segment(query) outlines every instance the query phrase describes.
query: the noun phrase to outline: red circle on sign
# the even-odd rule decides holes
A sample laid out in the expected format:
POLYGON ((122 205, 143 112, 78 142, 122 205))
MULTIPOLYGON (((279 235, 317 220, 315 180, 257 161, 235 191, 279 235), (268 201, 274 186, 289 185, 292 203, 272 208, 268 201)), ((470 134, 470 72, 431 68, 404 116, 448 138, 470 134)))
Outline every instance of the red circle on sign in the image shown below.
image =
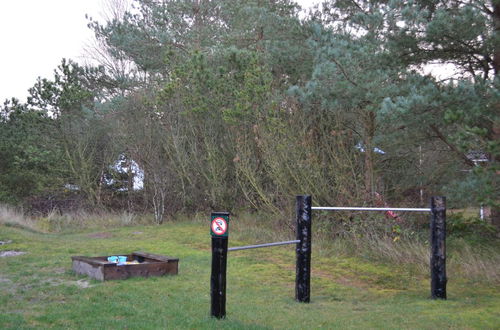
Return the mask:
POLYGON ((213 219, 211 225, 212 232, 216 235, 223 235, 226 233, 227 229, 227 223, 225 219, 221 217, 216 217, 218 218, 213 219))

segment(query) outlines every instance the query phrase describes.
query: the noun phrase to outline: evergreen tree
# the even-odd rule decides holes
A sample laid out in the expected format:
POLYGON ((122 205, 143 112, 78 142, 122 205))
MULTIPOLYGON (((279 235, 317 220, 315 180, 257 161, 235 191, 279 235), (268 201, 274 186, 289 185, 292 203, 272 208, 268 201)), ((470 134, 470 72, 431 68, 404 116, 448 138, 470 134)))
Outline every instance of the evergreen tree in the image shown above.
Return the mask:
POLYGON ((53 127, 53 120, 44 112, 30 110, 27 106, 14 99, 5 102, 0 111, 0 201, 10 203, 21 203, 27 198, 45 194, 51 194, 58 190, 63 185, 60 175, 64 171, 59 161, 61 155, 61 150, 51 138, 50 132, 53 127))
MULTIPOLYGON (((496 172, 498 167, 498 122, 498 69, 497 60, 500 47, 498 29, 499 1, 413 1, 409 2, 386 1, 340 0, 325 2, 322 14, 325 22, 345 31, 351 32, 352 38, 374 36, 391 59, 390 66, 406 68, 407 73, 399 72, 406 84, 397 84, 393 93, 387 93, 380 110, 380 120, 392 124, 384 136, 405 142, 397 149, 388 149, 391 154, 404 154, 401 146, 414 149, 410 154, 424 156, 424 169, 419 165, 419 172, 429 174, 430 165, 439 176, 428 175, 419 183, 414 179, 413 185, 422 185, 424 181, 433 194, 439 192, 428 185, 446 185, 450 180, 439 180, 439 177, 456 177, 459 181, 452 184, 456 189, 461 181, 465 184, 460 190, 465 194, 452 194, 452 200, 467 194, 464 190, 472 185, 466 183, 473 179, 478 181, 474 195, 477 203, 488 201, 491 205, 495 205, 499 195, 496 172), (448 80, 440 81, 431 76, 424 76, 422 70, 432 63, 443 65, 453 65, 456 74, 448 80), (485 170, 474 168, 474 162, 468 157, 469 151, 480 150, 489 154, 492 161, 485 170), (463 168, 472 170, 470 175, 463 175, 463 168), (423 147, 423 153, 416 152, 418 147, 423 147), (486 186, 478 182, 487 182, 486 186)), ((393 185, 401 184, 397 177, 404 178, 406 173, 393 177, 393 185)))

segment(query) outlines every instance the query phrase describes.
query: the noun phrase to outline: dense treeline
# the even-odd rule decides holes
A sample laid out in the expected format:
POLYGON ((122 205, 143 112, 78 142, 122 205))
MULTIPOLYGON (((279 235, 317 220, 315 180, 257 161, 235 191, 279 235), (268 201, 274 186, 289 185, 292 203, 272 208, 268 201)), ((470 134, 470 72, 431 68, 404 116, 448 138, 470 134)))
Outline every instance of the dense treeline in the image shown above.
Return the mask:
POLYGON ((454 207, 483 204, 498 207, 499 136, 500 2, 494 0, 442 1, 330 0, 306 14, 291 0, 258 1, 210 0, 135 0, 130 7, 124 1, 115 1, 106 21, 89 20, 89 27, 95 32, 96 44, 90 51, 99 67, 83 66, 65 59, 50 78, 37 79, 25 104, 17 100, 5 101, 0 113, 0 201, 31 206, 50 201, 78 200, 78 205, 90 207, 120 207, 154 211, 156 222, 161 223, 166 212, 203 209, 264 208, 278 213, 296 194, 310 193, 319 204, 352 205, 389 203, 422 204, 433 194, 446 194, 454 207), (451 66, 456 74, 443 80, 425 72, 434 64, 451 66), (132 163, 144 170, 144 190, 133 190, 132 163), (116 169, 119 159, 125 172, 116 169))

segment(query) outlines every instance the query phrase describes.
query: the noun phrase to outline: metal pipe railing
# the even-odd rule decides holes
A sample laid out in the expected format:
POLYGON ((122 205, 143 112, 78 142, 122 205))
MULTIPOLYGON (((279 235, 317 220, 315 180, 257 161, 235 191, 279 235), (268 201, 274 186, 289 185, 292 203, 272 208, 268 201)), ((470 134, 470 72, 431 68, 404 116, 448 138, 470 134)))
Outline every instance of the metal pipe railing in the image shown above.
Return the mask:
POLYGON ((345 211, 349 210, 354 211, 392 211, 413 212, 431 212, 430 208, 387 208, 365 207, 323 207, 319 206, 321 207, 311 207, 312 210, 324 210, 341 211, 345 210, 345 211))
POLYGON ((301 243, 300 242, 300 240, 293 240, 289 241, 277 242, 271 243, 267 243, 255 245, 251 245, 245 246, 236 247, 228 248, 228 251, 233 251, 250 249, 267 247, 284 245, 301 243))

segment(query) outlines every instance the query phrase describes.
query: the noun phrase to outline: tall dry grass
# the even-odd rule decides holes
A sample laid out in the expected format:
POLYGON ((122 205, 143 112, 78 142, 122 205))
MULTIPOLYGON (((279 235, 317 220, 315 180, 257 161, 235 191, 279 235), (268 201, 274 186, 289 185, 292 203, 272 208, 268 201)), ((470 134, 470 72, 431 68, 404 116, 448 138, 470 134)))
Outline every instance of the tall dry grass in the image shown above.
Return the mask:
POLYGON ((500 253, 493 247, 487 247, 483 246, 479 247, 475 247, 462 240, 455 242, 453 249, 448 249, 450 254, 450 258, 448 258, 448 267, 450 270, 449 274, 452 278, 454 272, 470 279, 489 282, 500 283, 500 253))
MULTIPOLYGON (((428 276, 430 272, 429 264, 430 260, 430 242, 423 237, 427 233, 420 233, 423 235, 410 237, 402 237, 396 240, 392 237, 381 235, 352 236, 335 240, 333 244, 324 244, 328 248, 332 248, 346 255, 367 257, 372 260, 377 260, 386 263, 406 266, 422 276, 428 276)), ((496 283, 500 283, 500 254, 492 247, 484 246, 476 247, 470 242, 449 237, 447 241, 447 278, 462 278, 474 281, 482 281, 496 283)))
POLYGON ((28 229, 33 230, 38 230, 36 225, 36 221, 35 221, 29 217, 24 216, 21 210, 18 209, 11 206, 0 204, 0 224, 10 226, 14 226, 28 229))
POLYGON ((105 211, 99 212, 90 212, 83 210, 79 210, 79 211, 61 214, 59 212, 55 211, 50 212, 47 216, 37 219, 37 227, 43 231, 48 232, 60 232, 76 230, 81 230, 91 228, 108 228, 146 224, 152 223, 152 217, 138 215, 127 211, 119 212, 109 212, 105 211))
MULTIPOLYGON (((341 219, 328 219, 339 223, 335 224, 322 222, 317 218, 313 224, 313 238, 314 250, 320 255, 336 255, 350 257, 358 257, 395 266, 399 268, 406 267, 412 273, 427 278, 430 274, 429 262, 430 258, 430 251, 429 234, 426 227, 416 228, 403 228, 394 232, 394 222, 378 217, 374 217, 363 222, 363 218, 352 222, 348 228, 344 226, 339 230, 341 219)), ((450 279, 461 278, 473 281, 496 283, 500 283, 500 254, 492 242, 477 243, 450 235, 447 240, 447 274, 450 279)), ((295 239, 294 219, 272 218, 265 214, 242 213, 234 218, 231 224, 232 228, 231 239, 258 243, 295 239)))
POLYGON ((127 211, 110 213, 106 211, 98 212, 90 212, 82 210, 62 214, 55 210, 51 211, 47 216, 34 218, 24 215, 22 211, 13 207, 5 205, 0 205, 0 224, 19 227, 40 232, 64 232, 95 228, 109 228, 127 226, 153 224, 153 217, 149 215, 138 215, 127 211))

